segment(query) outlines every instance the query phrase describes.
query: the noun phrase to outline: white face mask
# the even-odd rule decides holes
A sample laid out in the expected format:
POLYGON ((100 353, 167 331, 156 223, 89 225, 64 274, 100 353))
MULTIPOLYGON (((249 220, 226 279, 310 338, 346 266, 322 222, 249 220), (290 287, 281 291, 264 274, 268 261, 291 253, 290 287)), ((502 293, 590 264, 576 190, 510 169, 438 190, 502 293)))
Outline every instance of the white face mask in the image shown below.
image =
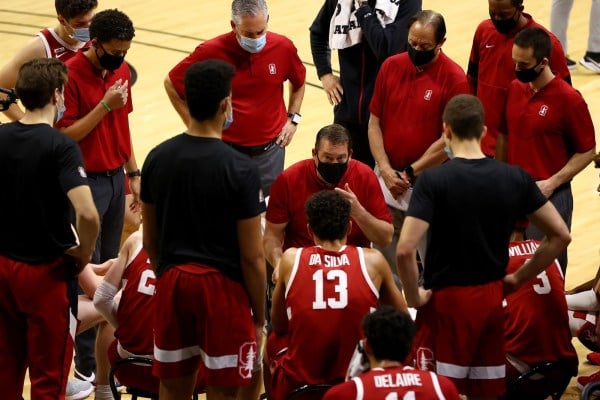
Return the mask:
POLYGON ((261 36, 255 39, 246 37, 240 35, 240 37, 238 40, 241 47, 248 52, 253 53, 257 53, 261 51, 265 47, 266 43, 266 33, 261 36))
POLYGON ((61 97, 61 100, 62 99, 60 103, 57 103, 57 114, 54 123, 55 124, 62 118, 66 110, 65 102, 64 101, 64 97, 61 97))

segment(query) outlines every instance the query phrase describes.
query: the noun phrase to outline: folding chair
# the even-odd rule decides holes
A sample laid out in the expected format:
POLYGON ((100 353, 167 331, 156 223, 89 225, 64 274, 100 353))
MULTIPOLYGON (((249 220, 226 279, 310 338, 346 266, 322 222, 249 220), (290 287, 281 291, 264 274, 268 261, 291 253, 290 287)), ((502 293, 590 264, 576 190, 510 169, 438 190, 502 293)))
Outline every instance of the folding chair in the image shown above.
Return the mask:
MULTIPOLYGON (((115 374, 119 369, 128 364, 143 364, 151 367, 153 364, 153 359, 142 357, 134 356, 118 360, 111 368, 109 374, 109 383, 114 400, 121 400, 121 394, 118 392, 116 384, 115 374)), ((131 395, 132 400, 137 400, 139 397, 157 400, 159 398, 158 393, 149 393, 143 390, 133 387, 127 386, 127 393, 131 395)), ((198 393, 193 393, 193 400, 198 400, 198 393)))
POLYGON ((332 385, 328 384, 314 384, 310 385, 306 384, 295 389, 287 395, 286 400, 321 400, 325 393, 332 385))
POLYGON ((539 399, 546 399, 549 395, 554 400, 559 400, 569 384, 571 377, 566 371, 564 364, 557 362, 541 362, 532 366, 530 370, 522 374, 511 382, 507 382, 507 391, 501 400, 511 400, 528 399, 532 400, 539 399))
POLYGON ((589 383, 583 388, 580 399, 583 400, 588 400, 592 398, 592 395, 597 395, 597 393, 594 393, 600 390, 600 381, 595 381, 597 382, 593 382, 589 383))

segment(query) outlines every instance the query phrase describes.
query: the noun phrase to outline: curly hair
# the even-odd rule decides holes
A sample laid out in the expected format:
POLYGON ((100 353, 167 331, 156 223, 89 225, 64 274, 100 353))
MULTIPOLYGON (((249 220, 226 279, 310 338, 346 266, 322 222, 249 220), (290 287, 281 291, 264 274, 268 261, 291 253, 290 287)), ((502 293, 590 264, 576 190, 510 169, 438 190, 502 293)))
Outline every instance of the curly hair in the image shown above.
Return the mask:
POLYGON ((366 315, 363 320, 362 325, 364 334, 371 349, 374 357, 378 360, 390 360, 404 362, 410 352, 416 329, 410 315, 390 306, 382 306, 372 313, 366 315))
POLYGON ((319 239, 332 241, 342 239, 346 236, 350 219, 351 204, 342 195, 332 190, 323 190, 312 195, 305 203, 305 209, 309 226, 313 232, 319 239))
POLYGON ((107 9, 109 10, 104 10, 94 15, 89 28, 91 38, 96 39, 101 43, 106 43, 112 40, 131 41, 135 35, 135 30, 132 22, 128 16, 122 12, 116 9, 107 9))

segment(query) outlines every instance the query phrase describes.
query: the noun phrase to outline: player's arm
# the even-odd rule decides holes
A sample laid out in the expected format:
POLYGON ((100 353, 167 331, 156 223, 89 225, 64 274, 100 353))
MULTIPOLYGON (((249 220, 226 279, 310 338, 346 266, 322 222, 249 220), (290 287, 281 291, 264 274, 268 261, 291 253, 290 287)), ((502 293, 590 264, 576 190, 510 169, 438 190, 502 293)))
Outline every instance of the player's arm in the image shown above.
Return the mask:
POLYGON ((273 274, 272 279, 275 284, 278 279, 279 271, 278 267, 283 253, 284 236, 287 223, 278 224, 270 222, 267 219, 263 239, 263 246, 265 254, 267 260, 273 268, 273 274))
MULTIPOLYGON (((36 36, 23 46, 15 55, 15 56, 6 63, 0 71, 0 87, 7 89, 12 89, 15 87, 19 71, 23 64, 35 58, 45 58, 46 56, 44 45, 40 37, 36 36)), ((24 113, 22 109, 16 104, 12 104, 8 110, 4 111, 4 114, 12 121, 18 120, 23 117, 24 113)), ((6 94, 0 94, 0 97, 5 98, 6 94)))
POLYGON ((261 225, 260 214, 250 218, 238 220, 237 225, 237 235, 240 248, 240 264, 245 287, 248 294, 253 313, 254 322, 256 327, 262 329, 265 319, 266 268, 264 254, 261 239, 261 225))
POLYGON ((514 273, 508 275, 504 278, 506 290, 509 293, 515 290, 522 284, 535 277, 549 266, 567 246, 571 242, 571 237, 568 228, 560 215, 552 203, 548 201, 545 204, 532 213, 527 216, 529 220, 545 234, 544 238, 531 259, 514 273))
POLYGON ((507 160, 507 135, 501 132, 499 132, 496 142, 495 153, 495 159, 501 161, 506 162, 507 160))
POLYGON ((429 228, 429 223, 425 221, 411 216, 407 216, 403 224, 396 251, 398 273, 402 283, 406 300, 409 307, 418 307, 424 305, 428 300, 431 294, 431 291, 426 291, 419 287, 418 282, 419 273, 416 258, 417 245, 429 228))
POLYGON ((271 310, 271 324, 275 333, 279 335, 287 334, 288 325, 288 321, 285 302, 285 293, 296 255, 298 249, 294 248, 290 248, 284 252, 279 265, 279 278, 277 281, 274 289, 271 310))
POLYGON ((148 254, 149 259, 155 274, 157 273, 158 263, 158 234, 156 210, 154 204, 142 202, 142 218, 144 222, 143 235, 143 244, 144 248, 148 254))
POLYGON ((71 203, 75 212, 76 228, 79 239, 79 243, 66 251, 66 253, 74 258, 80 271, 88 264, 91 259, 93 251, 94 251, 99 230, 99 217, 89 186, 85 185, 80 185, 71 189, 67 192, 67 196, 71 203))
POLYGON ((379 292, 379 303, 392 306, 405 312, 408 312, 408 308, 405 300, 400 290, 394 281, 390 267, 384 256, 377 249, 363 249, 366 263, 370 271, 372 269, 379 278, 381 282, 379 292))
POLYGON ((95 307, 102 316, 114 327, 118 328, 117 311, 118 305, 115 300, 115 296, 121 288, 122 277, 129 260, 133 251, 140 243, 143 235, 139 232, 135 232, 126 240, 121 249, 118 257, 98 287, 93 297, 93 302, 95 307))
POLYGON ((351 203, 351 216, 368 240, 382 247, 385 247, 391 243, 393 235, 393 226, 390 222, 377 218, 373 215, 362 205, 357 197, 350 187, 348 183, 346 183, 344 188, 335 188, 335 191, 339 193, 351 203))
POLYGON ((167 75, 164 80, 164 86, 169 99, 174 108, 182 120, 185 125, 187 126, 190 120, 190 116, 188 108, 186 103, 184 99, 180 96, 172 82, 169 76, 167 75))

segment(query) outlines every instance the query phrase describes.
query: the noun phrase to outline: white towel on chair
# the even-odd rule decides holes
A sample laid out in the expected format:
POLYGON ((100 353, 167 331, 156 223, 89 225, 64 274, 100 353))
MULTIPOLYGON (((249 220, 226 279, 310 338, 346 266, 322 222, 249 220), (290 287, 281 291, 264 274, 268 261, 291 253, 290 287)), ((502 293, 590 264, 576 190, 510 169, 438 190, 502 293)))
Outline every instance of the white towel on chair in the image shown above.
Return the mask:
MULTIPOLYGON (((358 0, 338 0, 335 13, 331 20, 330 27, 330 32, 329 45, 331 49, 343 49, 362 42, 362 30, 359 25, 356 16, 356 11, 359 7, 358 0)), ((377 17, 384 28, 395 20, 399 8, 400 0, 376 0, 375 11, 377 17)))

